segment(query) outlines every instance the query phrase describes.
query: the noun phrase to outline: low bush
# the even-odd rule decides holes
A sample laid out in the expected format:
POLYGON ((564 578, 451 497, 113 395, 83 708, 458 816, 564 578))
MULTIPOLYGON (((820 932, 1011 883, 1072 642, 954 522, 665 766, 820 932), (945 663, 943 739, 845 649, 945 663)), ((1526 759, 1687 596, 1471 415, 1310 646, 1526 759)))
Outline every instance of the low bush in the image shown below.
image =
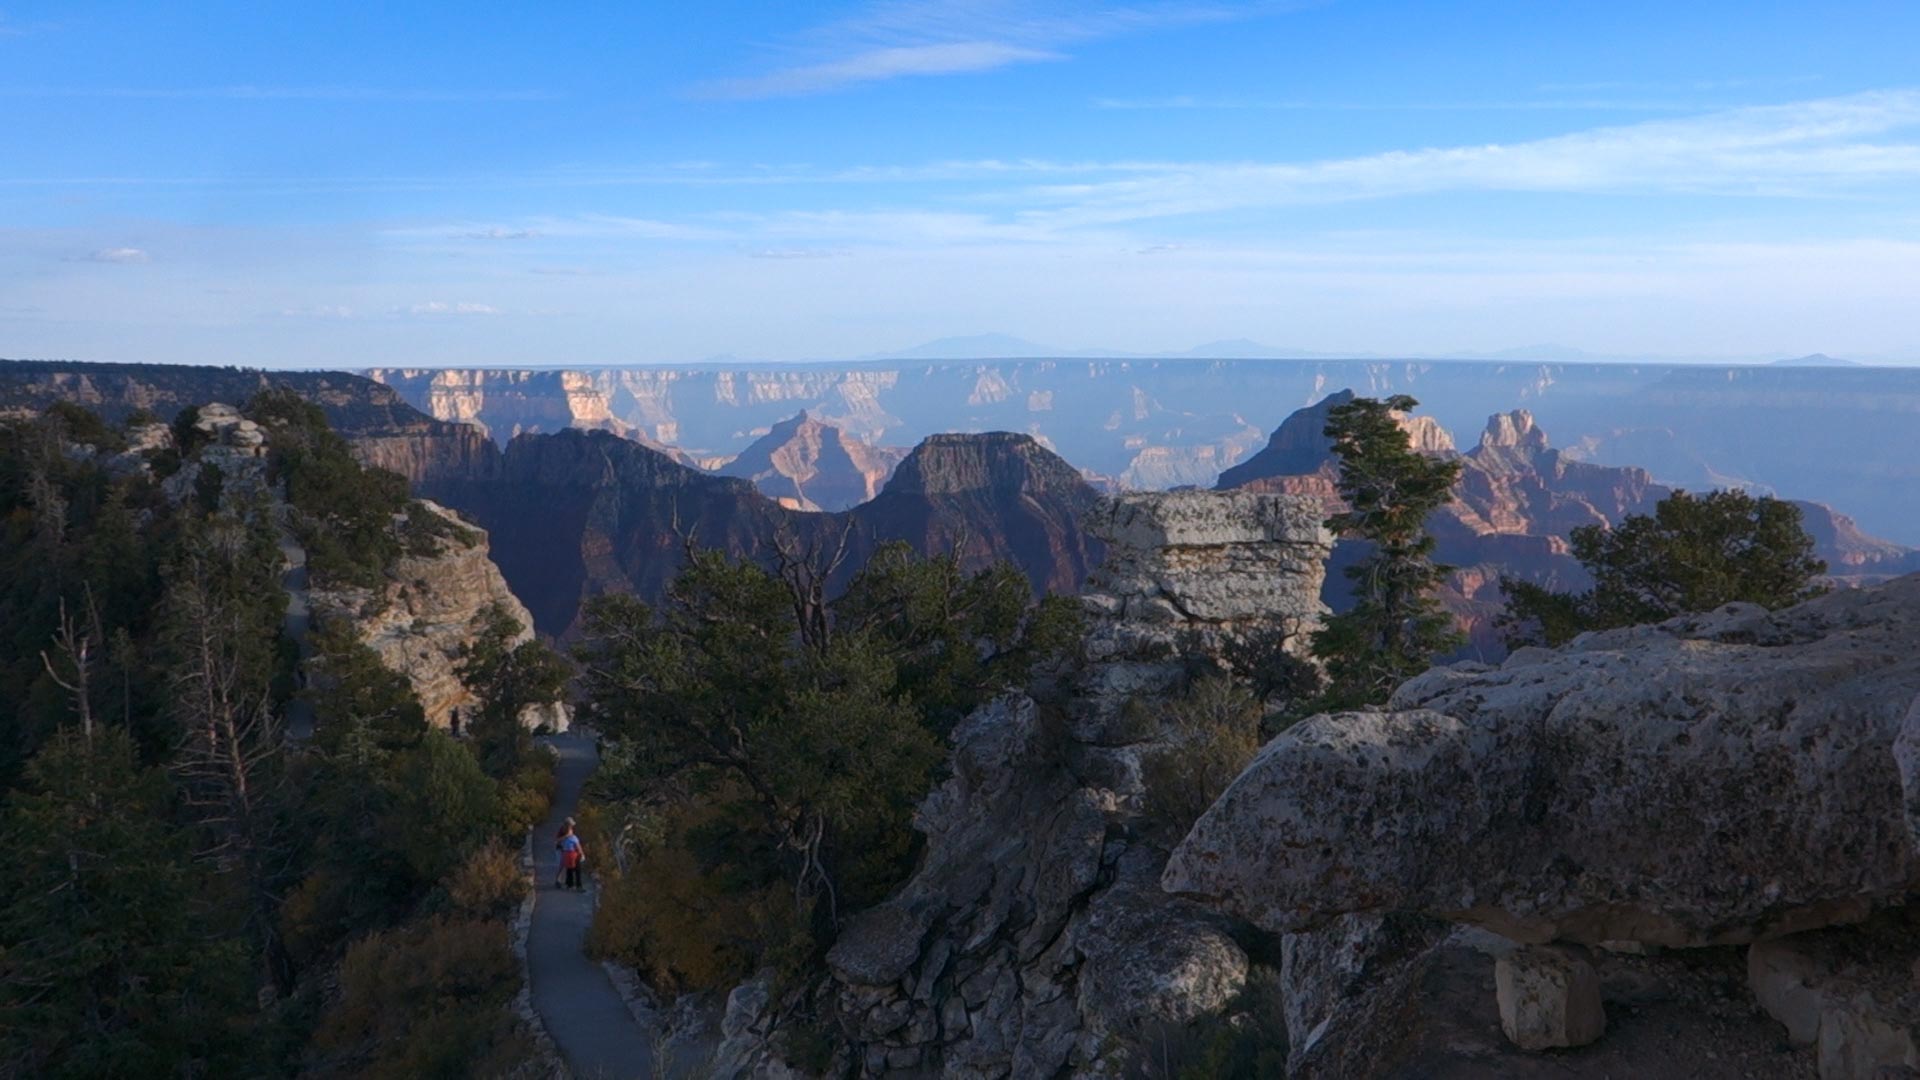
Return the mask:
POLYGON ((1245 689, 1227 676, 1214 674, 1195 681, 1186 693, 1168 707, 1169 744, 1146 758, 1142 766, 1148 820, 1175 840, 1182 836, 1250 762, 1260 746, 1261 704, 1245 689))
POLYGON ((480 918, 504 917, 512 912, 527 894, 528 884, 519 862, 518 852, 502 841, 496 840, 476 849, 446 883, 449 900, 463 913, 480 918))
POLYGON ((509 947, 505 924, 496 920, 437 918, 419 924, 366 936, 349 948, 339 969, 339 996, 323 1016, 313 1044, 322 1060, 312 1063, 318 1075, 407 1078, 497 1075, 526 1055, 528 1048, 507 1007, 519 988, 520 968, 509 947))
POLYGON ((738 828, 729 820, 739 806, 701 799, 669 813, 663 825, 663 841, 635 850, 624 873, 614 873, 611 861, 599 863, 600 901, 587 942, 591 953, 638 969, 653 987, 668 993, 727 989, 765 966, 780 972, 797 971, 812 959, 811 911, 796 904, 793 885, 780 873, 775 852, 756 847, 758 833, 738 828))

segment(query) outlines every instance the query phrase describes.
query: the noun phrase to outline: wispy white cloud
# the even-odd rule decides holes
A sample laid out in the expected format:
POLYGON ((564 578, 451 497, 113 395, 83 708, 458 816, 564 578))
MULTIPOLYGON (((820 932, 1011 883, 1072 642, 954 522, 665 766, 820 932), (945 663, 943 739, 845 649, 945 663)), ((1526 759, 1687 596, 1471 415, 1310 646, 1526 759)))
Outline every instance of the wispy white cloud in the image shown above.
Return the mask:
POLYGON ((694 87, 696 97, 748 99, 814 94, 904 77, 976 73, 1018 64, 1066 59, 1065 48, 1075 43, 1177 25, 1239 18, 1276 8, 1274 3, 1170 3, 1119 5, 1097 8, 1057 2, 1021 3, 1014 0, 882 0, 854 17, 818 27, 784 49, 793 59, 762 75, 715 80, 694 87))
POLYGON ((704 85, 698 92, 704 97, 748 99, 813 94, 857 84, 910 76, 940 75, 979 72, 1018 63, 1065 59, 1060 53, 987 41, 971 41, 874 49, 840 60, 785 69, 757 77, 721 81, 704 85))
POLYGON ((280 313, 284 317, 336 320, 344 320, 353 318, 356 312, 353 308, 343 305, 317 305, 309 307, 282 309, 280 313))
POLYGON ((844 252, 831 249, 815 248, 763 248, 747 252, 750 258, 781 260, 831 258, 841 256, 844 252))
POLYGON ((88 257, 89 261, 113 264, 137 264, 151 262, 151 256, 146 250, 133 247, 113 247, 94 251, 88 257))
POLYGON ((483 240, 522 240, 535 238, 541 234, 531 229, 510 229, 498 227, 485 228, 460 234, 464 239, 483 240))
POLYGON ((407 314, 418 316, 493 316, 501 313, 498 308, 484 303, 431 301, 411 305, 406 310, 407 314))
POLYGON ((1125 111, 1261 111, 1284 112, 1535 112, 1566 111, 1663 112, 1698 112, 1702 107, 1697 103, 1678 100, 1644 100, 1601 98, 1552 98, 1500 100, 1409 100, 1386 102, 1348 102, 1307 99, 1277 99, 1175 95, 1144 98, 1095 98, 1092 103, 1097 109, 1125 111))
POLYGON ((1601 128, 1524 142, 1410 150, 1306 163, 1210 163, 1168 166, 1139 176, 1035 187, 1002 196, 1023 208, 1020 219, 1043 229, 1112 224, 1156 218, 1345 200, 1465 191, 1600 193, 1675 193, 1812 197, 1854 194, 1877 184, 1920 180, 1920 144, 1910 136, 1920 124, 1920 91, 1898 90, 1772 106, 1733 109, 1696 117, 1601 128))

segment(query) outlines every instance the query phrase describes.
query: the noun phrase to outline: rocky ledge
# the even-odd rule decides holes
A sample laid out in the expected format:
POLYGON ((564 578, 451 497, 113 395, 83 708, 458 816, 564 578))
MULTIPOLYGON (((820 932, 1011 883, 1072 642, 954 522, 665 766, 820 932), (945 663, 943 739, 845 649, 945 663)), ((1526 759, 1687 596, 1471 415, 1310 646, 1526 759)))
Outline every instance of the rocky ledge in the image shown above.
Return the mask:
MULTIPOLYGON (((494 604, 502 605, 523 627, 517 642, 532 638, 532 617, 510 589, 489 554, 487 534, 444 507, 422 499, 410 503, 410 512, 436 515, 454 527, 436 539, 432 554, 404 554, 389 568, 384 591, 353 589, 315 592, 312 597, 316 617, 321 620, 349 619, 361 638, 389 668, 408 677, 431 725, 447 727, 456 709, 464 715, 479 703, 456 676, 461 650, 474 640, 475 619, 494 604)), ((549 706, 522 721, 564 730, 566 724, 565 706, 549 706)))
MULTIPOLYGON (((1302 1075, 1328 1075, 1411 1052, 1405 1037, 1381 1031, 1383 1017, 1432 1017, 1446 999, 1434 990, 1448 966, 1497 995, 1502 1026, 1522 1046, 1577 1046, 1635 1009, 1632 987, 1658 983, 1695 1004, 1659 1005, 1677 1017, 1712 996, 1728 1047, 1760 1055, 1703 1075, 1909 1076, 1920 1063, 1920 996, 1910 904, 1920 879, 1920 575, 1871 589, 1843 590, 1777 613, 1742 604, 1661 624, 1586 635, 1560 650, 1521 649, 1497 669, 1470 663, 1435 669, 1400 686, 1385 710, 1317 716, 1274 739, 1174 851, 1161 880, 1167 890, 1285 935, 1295 1059, 1302 1075), (1470 963, 1448 924, 1490 936, 1499 964, 1470 963), (1758 1049, 1746 1016, 1778 1020, 1779 1054, 1758 1049), (1728 991, 1729 956, 1745 954, 1746 986, 1728 991), (1787 1040, 1816 1047, 1812 1056, 1786 1053, 1787 1040), (1674 991, 1712 983, 1712 994, 1674 991)), ((1589 1057, 1619 1065, 1636 1044, 1608 1031, 1589 1057)))

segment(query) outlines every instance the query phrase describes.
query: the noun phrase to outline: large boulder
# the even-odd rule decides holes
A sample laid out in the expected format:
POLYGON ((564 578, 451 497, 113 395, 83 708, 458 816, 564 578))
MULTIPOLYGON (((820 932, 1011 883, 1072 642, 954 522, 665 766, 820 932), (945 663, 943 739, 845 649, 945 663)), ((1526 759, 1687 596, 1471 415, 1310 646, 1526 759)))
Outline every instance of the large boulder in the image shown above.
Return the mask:
POLYGON ((1518 941, 1637 942, 1674 946, 1738 943, 1862 918, 1920 886, 1914 824, 1920 823, 1920 719, 1907 720, 1920 685, 1920 580, 1918 575, 1876 589, 1841 591, 1775 614, 1746 604, 1651 626, 1587 635, 1559 652, 1527 651, 1496 670, 1477 665, 1438 669, 1402 685, 1385 711, 1318 716, 1277 737, 1200 821, 1169 861, 1162 884, 1276 931, 1299 931, 1351 912, 1415 911, 1482 926, 1518 941))

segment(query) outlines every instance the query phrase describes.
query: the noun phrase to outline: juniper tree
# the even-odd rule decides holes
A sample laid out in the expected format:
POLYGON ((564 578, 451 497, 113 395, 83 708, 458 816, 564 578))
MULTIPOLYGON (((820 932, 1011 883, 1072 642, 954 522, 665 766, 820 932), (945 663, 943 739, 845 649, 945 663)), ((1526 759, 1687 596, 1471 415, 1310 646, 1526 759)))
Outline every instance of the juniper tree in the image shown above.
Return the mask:
POLYGON ((1792 503, 1728 489, 1696 496, 1680 490, 1656 505, 1653 515, 1632 515, 1612 530, 1595 524, 1574 529, 1570 536, 1573 553, 1594 580, 1593 587, 1581 593, 1556 593, 1527 581, 1503 581, 1509 608, 1500 622, 1510 644, 1561 644, 1583 631, 1649 623, 1742 600, 1770 608, 1789 606, 1821 592, 1817 580, 1827 565, 1813 555, 1814 542, 1802 527, 1802 512, 1792 503))

